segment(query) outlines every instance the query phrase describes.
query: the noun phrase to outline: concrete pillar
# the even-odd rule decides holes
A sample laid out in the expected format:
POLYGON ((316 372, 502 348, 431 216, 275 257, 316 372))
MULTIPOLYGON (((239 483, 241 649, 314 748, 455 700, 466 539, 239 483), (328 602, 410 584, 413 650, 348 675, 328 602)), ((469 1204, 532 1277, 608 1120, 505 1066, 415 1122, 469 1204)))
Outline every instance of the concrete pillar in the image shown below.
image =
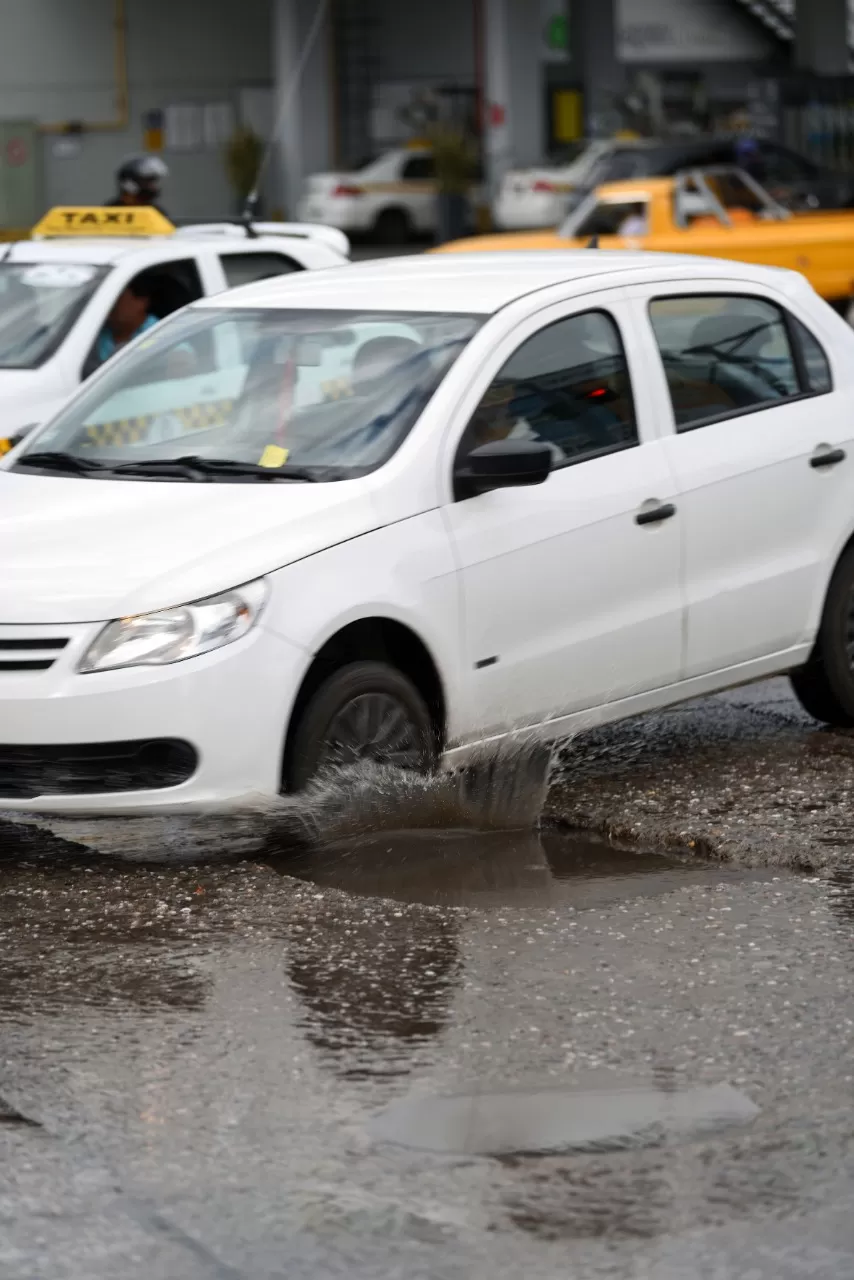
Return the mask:
POLYGON ((274 171, 272 205, 279 207, 292 218, 306 175, 330 168, 332 100, 330 41, 328 4, 320 0, 272 0, 272 54, 274 81, 274 149, 277 162, 274 171))
POLYGON ((495 198, 504 175, 511 165, 510 102, 511 93, 510 38, 508 12, 510 0, 482 0, 484 67, 483 144, 486 178, 490 200, 495 198))
POLYGON ((617 57, 616 46, 616 16, 617 0, 571 0, 570 10, 571 32, 571 54, 574 68, 582 86, 583 96, 585 134, 589 137, 607 137, 621 126, 615 102, 625 89, 625 71, 617 57))
POLYGON ((848 10, 847 0, 796 0, 795 23, 795 61, 798 68, 820 75, 846 75, 848 71, 848 10))
POLYGON ((541 6, 528 0, 508 0, 508 11, 511 54, 510 67, 510 145, 513 166, 527 167, 541 162, 546 139, 544 119, 545 67, 543 56, 545 49, 545 28, 541 15, 541 6))
POLYGON ((495 195, 508 168, 533 164, 541 159, 544 141, 543 130, 543 72, 540 43, 542 38, 539 5, 528 0, 482 0, 484 68, 483 139, 487 181, 491 197, 495 195))

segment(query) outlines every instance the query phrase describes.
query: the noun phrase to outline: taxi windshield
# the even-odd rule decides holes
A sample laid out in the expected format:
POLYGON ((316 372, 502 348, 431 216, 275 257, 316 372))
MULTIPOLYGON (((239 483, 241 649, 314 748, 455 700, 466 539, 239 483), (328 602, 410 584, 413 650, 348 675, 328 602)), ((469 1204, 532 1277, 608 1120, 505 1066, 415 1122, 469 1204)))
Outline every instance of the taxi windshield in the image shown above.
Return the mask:
POLYGON ((339 480, 365 474, 382 464, 399 446, 455 359, 482 322, 482 317, 460 314, 325 310, 252 310, 219 308, 188 310, 162 324, 118 358, 43 431, 37 432, 16 465, 94 477, 124 475, 150 479, 225 480, 254 479, 339 480))
POLYGON ((109 268, 79 263, 24 263, 0 261, 0 369, 33 369, 42 364, 58 348, 109 268))

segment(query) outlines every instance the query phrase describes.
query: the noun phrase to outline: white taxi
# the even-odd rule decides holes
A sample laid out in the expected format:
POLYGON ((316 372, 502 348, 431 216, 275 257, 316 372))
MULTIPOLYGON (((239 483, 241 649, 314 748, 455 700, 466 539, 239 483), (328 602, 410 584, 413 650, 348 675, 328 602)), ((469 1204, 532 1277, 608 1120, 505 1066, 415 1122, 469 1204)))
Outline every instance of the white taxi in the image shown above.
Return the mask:
POLYGON ((411 146, 390 150, 355 171, 320 173, 308 177, 297 210, 297 217, 305 223, 319 223, 342 230, 350 235, 370 235, 379 243, 386 245, 403 245, 415 237, 435 233, 438 223, 434 158, 430 149, 411 146))
POLYGON ((155 328, 101 369, 51 422, 22 442, 0 466, 0 808, 62 812, 192 811, 303 787, 324 770, 365 756, 416 769, 460 761, 483 744, 533 732, 545 739, 774 674, 788 673, 805 708, 830 724, 854 725, 854 334, 795 272, 693 257, 578 251, 394 259, 263 282, 198 302, 155 328), (204 426, 211 399, 228 407, 204 426))
POLYGON ((0 453, 5 452, 24 431, 46 420, 96 367, 99 359, 98 340, 118 296, 142 276, 155 286, 151 312, 157 320, 197 299, 253 280, 300 270, 340 265, 350 253, 346 236, 331 229, 272 223, 250 225, 212 224, 178 230, 153 208, 56 208, 33 229, 32 239, 0 246, 0 453))

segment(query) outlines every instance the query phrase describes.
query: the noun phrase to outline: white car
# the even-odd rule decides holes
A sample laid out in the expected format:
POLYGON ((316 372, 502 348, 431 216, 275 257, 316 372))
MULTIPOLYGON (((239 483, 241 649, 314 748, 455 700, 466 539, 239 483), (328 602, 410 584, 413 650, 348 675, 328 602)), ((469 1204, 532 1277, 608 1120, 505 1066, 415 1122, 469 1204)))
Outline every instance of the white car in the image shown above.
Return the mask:
POLYGON ((597 176, 604 168, 603 161, 613 153, 613 142, 591 142, 571 163, 564 165, 547 165, 509 170, 503 177, 492 206, 492 220, 497 230, 510 231, 554 227, 565 217, 571 193, 575 190, 587 191, 591 185, 602 180, 597 176))
POLYGON ((357 171, 314 174, 307 179, 297 210, 299 220, 306 223, 318 223, 337 228, 351 235, 371 235, 377 242, 388 245, 401 245, 416 237, 434 233, 437 228, 437 210, 434 160, 430 149, 409 147, 390 150, 357 171))
POLYGON ((53 209, 34 229, 31 240, 0 246, 0 453, 8 450, 19 435, 49 418, 92 371, 98 359, 96 344, 114 303, 123 290, 142 275, 157 279, 158 319, 199 298, 253 280, 300 270, 340 265, 349 255, 349 242, 339 231, 291 224, 256 223, 249 233, 243 226, 215 224, 178 230, 152 208, 53 209))
POLYGON ((532 732, 548 739, 777 673, 791 672, 796 692, 810 712, 832 724, 854 725, 854 334, 795 272, 693 257, 586 251, 504 255, 431 256, 385 261, 267 281, 201 301, 161 324, 103 367, 55 418, 5 457, 0 473, 0 808, 49 811, 191 811, 300 788, 328 766, 366 756, 417 768, 463 761, 476 746, 532 732), (189 349, 210 364, 204 375, 176 377, 171 361, 189 349), (231 406, 214 427, 193 429, 212 399, 231 406))

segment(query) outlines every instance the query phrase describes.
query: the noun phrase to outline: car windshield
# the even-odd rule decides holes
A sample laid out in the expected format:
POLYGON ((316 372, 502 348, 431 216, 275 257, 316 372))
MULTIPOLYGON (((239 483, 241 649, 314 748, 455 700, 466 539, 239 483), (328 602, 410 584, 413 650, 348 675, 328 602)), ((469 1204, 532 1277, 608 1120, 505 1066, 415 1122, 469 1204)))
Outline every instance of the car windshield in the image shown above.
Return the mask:
POLYGON ((0 261, 0 369, 30 369, 38 367, 55 351, 77 318, 109 268, 79 263, 21 263, 0 261))
POLYGON ((37 433, 17 465, 91 475, 128 472, 155 479, 233 479, 254 474, 259 479, 340 480, 362 475, 378 467, 396 450, 459 353, 483 320, 473 315, 320 310, 252 310, 190 309, 161 325, 115 361, 43 431, 37 433))

